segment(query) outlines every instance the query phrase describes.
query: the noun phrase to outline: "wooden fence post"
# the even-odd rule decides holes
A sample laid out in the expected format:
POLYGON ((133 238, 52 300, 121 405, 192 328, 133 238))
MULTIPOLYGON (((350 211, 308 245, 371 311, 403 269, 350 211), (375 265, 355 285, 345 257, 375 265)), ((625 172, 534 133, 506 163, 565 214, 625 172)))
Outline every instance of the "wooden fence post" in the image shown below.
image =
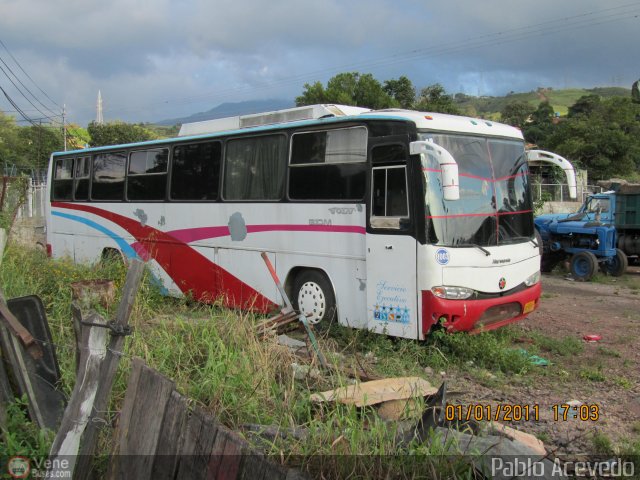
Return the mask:
MULTIPOLYGON (((107 409, 110 396, 125 340, 123 335, 112 335, 108 345, 105 357, 100 370, 100 380, 89 422, 82 438, 75 473, 75 478, 82 479, 89 477, 92 459, 97 441, 100 428, 106 421, 103 414, 107 409)), ((136 295, 143 277, 144 269, 144 263, 134 258, 130 264, 125 283, 121 301, 115 319, 115 327, 124 329, 128 327, 129 318, 134 305, 136 295)))
MULTIPOLYGON (((50 451, 51 465, 55 466, 51 471, 51 478, 61 477, 63 469, 66 475, 73 475, 77 458, 81 437, 87 426, 100 381, 100 369, 106 354, 106 342, 108 334, 108 329, 96 325, 83 328, 82 346, 80 366, 70 401, 65 411, 61 425, 57 433, 50 451)), ((92 314, 87 320, 91 319, 92 323, 98 324, 102 323, 106 324, 98 314, 92 314)))

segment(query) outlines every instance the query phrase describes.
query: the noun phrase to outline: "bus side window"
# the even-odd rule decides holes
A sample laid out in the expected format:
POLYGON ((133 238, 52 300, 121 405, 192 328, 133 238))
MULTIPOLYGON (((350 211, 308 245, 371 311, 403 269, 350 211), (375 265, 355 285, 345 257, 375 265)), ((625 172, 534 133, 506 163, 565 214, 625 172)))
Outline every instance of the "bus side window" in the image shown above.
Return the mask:
POLYGON ((124 195, 126 152, 109 152, 107 153, 96 154, 93 158, 93 170, 91 190, 91 196, 93 200, 107 200, 122 201, 124 195))
POLYGON ((286 135, 277 134, 233 139, 228 141, 225 148, 224 181, 223 197, 226 201, 267 200, 281 200, 283 192, 286 164, 286 135))
POLYGON ((291 138, 290 170, 288 193, 291 200, 324 200, 361 202, 365 196, 366 173, 366 160, 368 133, 364 126, 308 132, 295 132, 291 138))
POLYGON ((207 201, 217 200, 221 159, 221 142, 205 142, 190 144, 181 144, 174 147, 172 161, 170 199, 184 201, 188 200, 195 201, 207 201))
POLYGON ((73 196, 73 180, 74 158, 66 158, 62 159, 56 159, 54 166, 54 175, 52 193, 53 200, 72 200, 73 196))
POLYGON ((84 201, 88 200, 89 196, 90 168, 90 157, 80 157, 76 159, 74 182, 74 200, 84 201))
POLYGON ((129 161, 127 185, 127 200, 133 200, 149 201, 158 200, 164 200, 166 196, 167 172, 169 151, 166 147, 161 149, 155 149, 135 151, 131 152, 129 156, 129 161))

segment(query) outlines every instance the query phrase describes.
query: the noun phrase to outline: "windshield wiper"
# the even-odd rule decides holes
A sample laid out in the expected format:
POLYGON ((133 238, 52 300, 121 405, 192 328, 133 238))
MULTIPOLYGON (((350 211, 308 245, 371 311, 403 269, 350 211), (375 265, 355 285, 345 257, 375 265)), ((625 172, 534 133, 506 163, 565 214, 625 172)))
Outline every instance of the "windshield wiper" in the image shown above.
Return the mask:
POLYGON ((474 247, 482 251, 485 255, 486 256, 490 256, 491 254, 492 253, 488 250, 477 244, 457 244, 456 247, 474 247))

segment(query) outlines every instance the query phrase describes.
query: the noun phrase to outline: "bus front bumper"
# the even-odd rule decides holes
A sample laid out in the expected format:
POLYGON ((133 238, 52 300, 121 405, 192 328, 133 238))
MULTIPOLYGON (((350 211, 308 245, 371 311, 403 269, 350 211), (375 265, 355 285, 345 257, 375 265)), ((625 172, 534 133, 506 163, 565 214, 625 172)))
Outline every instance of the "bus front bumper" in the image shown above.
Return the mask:
POLYGON ((450 300, 437 297, 430 291, 422 291, 422 306, 423 336, 427 335, 433 325, 440 321, 449 332, 467 331, 472 334, 494 329, 521 320, 538 308, 541 291, 541 283, 539 282, 534 285, 521 291, 501 297, 488 299, 460 300, 450 300))

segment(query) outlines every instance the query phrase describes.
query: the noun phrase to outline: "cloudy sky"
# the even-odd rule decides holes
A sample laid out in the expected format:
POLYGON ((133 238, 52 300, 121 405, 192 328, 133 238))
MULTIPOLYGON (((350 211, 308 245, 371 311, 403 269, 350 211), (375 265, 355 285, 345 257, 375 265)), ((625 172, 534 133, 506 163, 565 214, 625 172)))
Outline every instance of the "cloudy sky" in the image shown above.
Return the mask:
MULTIPOLYGON (((178 117, 209 109, 221 103, 274 98, 292 100, 303 91, 304 82, 323 81, 344 70, 371 73, 381 81, 406 74, 418 88, 439 82, 451 93, 498 95, 544 87, 629 86, 640 77, 640 1, 620 0, 481 0, 269 0, 0 0, 0 86, 17 106, 32 119, 54 115, 65 105, 68 120, 83 125, 95 118, 97 91, 102 91, 105 120, 150 121, 178 117)), ((0 110, 12 112, 16 110, 0 91, 0 110)))

